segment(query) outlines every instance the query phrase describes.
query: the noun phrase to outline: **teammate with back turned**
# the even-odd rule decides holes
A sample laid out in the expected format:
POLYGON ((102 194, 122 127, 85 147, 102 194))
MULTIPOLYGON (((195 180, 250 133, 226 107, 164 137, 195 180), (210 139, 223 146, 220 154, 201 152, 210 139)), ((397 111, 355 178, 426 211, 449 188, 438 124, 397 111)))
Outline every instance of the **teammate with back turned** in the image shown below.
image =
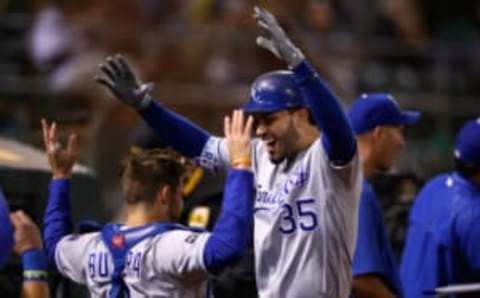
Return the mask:
POLYGON ((101 231, 79 235, 72 234, 69 201, 69 180, 77 153, 76 137, 72 135, 65 149, 58 142, 55 123, 51 125, 43 121, 44 142, 53 174, 44 221, 45 246, 50 260, 64 276, 87 286, 91 297, 202 297, 207 296, 207 273, 215 274, 241 256, 245 251, 252 222, 254 192, 253 175, 249 168, 250 162, 252 117, 245 121, 242 111, 235 111, 232 118, 226 117, 225 122, 226 145, 234 163, 229 171, 224 196, 222 212, 212 233, 193 230, 177 223, 183 205, 182 196, 182 178, 186 169, 179 155, 168 150, 153 149, 131 155, 127 158, 122 176, 122 189, 126 205, 126 220, 124 224, 106 224, 101 231))
MULTIPOLYGON (((252 164, 257 192, 255 203, 254 228, 254 239, 256 278, 260 297, 268 298, 295 297, 322 297, 341 298, 349 296, 352 281, 351 270, 352 257, 356 239, 358 208, 362 176, 358 159, 354 134, 336 97, 305 58, 303 54, 289 39, 274 17, 266 10, 255 7, 255 19, 265 34, 256 40, 259 45, 269 50, 288 65, 289 70, 273 71, 260 76, 252 85, 250 100, 242 109, 254 117, 256 137, 252 142, 252 164)), ((97 78, 98 82, 105 86, 120 100, 136 109, 144 119, 166 143, 185 155, 196 158, 200 165, 215 170, 227 169, 232 160, 226 149, 225 140, 211 135, 152 100, 152 84, 141 84, 121 55, 107 58, 106 64, 99 66, 106 77, 97 78)))

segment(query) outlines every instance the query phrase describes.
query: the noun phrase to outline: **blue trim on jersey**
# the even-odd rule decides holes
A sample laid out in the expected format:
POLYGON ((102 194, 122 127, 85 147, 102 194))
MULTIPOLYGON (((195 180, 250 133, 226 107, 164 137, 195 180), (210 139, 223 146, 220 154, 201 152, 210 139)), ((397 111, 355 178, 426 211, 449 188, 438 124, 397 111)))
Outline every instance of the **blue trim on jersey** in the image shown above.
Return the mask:
POLYGON ((356 142, 354 133, 348 120, 340 104, 335 95, 326 84, 319 76, 313 67, 305 60, 293 69, 295 81, 299 84, 302 92, 306 99, 313 117, 317 125, 322 132, 322 142, 325 150, 330 159, 336 165, 344 165, 351 161, 356 151, 356 142))
POLYGON ((12 251, 14 243, 13 234, 13 228, 10 219, 10 213, 6 199, 2 191, 0 189, 0 268, 2 268, 6 262, 12 251))
POLYGON ((250 171, 242 170, 230 169, 228 173, 224 194, 222 212, 206 244, 204 252, 204 263, 209 272, 215 274, 228 265, 235 261, 243 255, 247 247, 248 241, 251 234, 253 221, 253 204, 255 193, 253 179, 253 175, 250 171))
POLYGON ((61 238, 71 233, 72 231, 72 226, 69 195, 70 189, 70 179, 52 179, 49 188, 49 196, 46 209, 44 216, 44 243, 48 259, 53 264, 55 264, 55 253, 56 247, 61 238))
POLYGON ((204 146, 210 137, 210 134, 179 115, 174 113, 156 102, 152 102, 148 107, 140 112, 140 114, 143 118, 154 130, 164 143, 178 151, 183 155, 190 157, 196 157, 200 155, 204 146))
POLYGON ((103 242, 109 250, 113 260, 114 270, 111 281, 112 285, 109 295, 109 298, 130 297, 128 289, 122 276, 122 273, 125 267, 127 254, 130 249, 138 243, 147 238, 155 236, 172 230, 187 229, 181 225, 168 223, 158 223, 150 225, 121 230, 122 225, 116 224, 108 224, 103 227, 101 234, 103 242))

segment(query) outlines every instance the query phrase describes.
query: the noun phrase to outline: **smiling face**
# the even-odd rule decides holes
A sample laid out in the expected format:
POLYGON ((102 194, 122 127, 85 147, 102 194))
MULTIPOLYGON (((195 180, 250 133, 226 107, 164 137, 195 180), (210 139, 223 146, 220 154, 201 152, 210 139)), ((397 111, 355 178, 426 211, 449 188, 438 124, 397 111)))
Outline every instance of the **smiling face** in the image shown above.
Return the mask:
POLYGON ((269 113, 257 113, 253 115, 255 120, 255 133, 265 144, 271 161, 276 164, 280 163, 286 158, 294 157, 298 151, 297 146, 300 136, 297 131, 298 125, 298 121, 300 121, 299 110, 284 110, 279 112, 269 113))

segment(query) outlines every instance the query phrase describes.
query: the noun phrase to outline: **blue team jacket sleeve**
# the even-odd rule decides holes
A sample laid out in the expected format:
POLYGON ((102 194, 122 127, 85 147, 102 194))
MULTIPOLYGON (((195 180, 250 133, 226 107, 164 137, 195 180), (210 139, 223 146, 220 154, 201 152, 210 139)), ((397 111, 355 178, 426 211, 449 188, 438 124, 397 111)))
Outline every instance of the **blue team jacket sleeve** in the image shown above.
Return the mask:
POLYGON ((71 233, 72 231, 72 225, 69 194, 70 190, 70 183, 69 179, 53 179, 50 184, 49 191, 49 196, 46 209, 44 216, 44 243, 48 258, 51 263, 55 265, 55 250, 57 245, 61 238, 71 233))
POLYGON ((379 240, 380 237, 377 234, 379 222, 376 207, 373 200, 377 200, 370 191, 370 188, 364 184, 360 201, 358 231, 356 247, 353 260, 352 269, 354 276, 369 274, 385 275, 382 263, 382 254, 379 248, 382 244, 379 240))
POLYGON ((13 237, 13 228, 10 219, 9 214, 9 210, 8 205, 3 193, 0 189, 0 268, 2 268, 12 251, 14 242, 13 237))
POLYGON ((140 112, 140 114, 143 118, 154 130, 164 143, 179 152, 183 155, 191 158, 199 156, 201 153, 203 148, 210 136, 207 132, 192 123, 186 119, 170 111, 156 102, 152 102, 148 107, 140 112))
POLYGON ((253 208, 254 192, 253 175, 250 171, 230 169, 227 177, 227 181, 224 193, 222 212, 205 247, 204 254, 204 263, 209 272, 214 273, 218 273, 222 268, 236 260, 243 255, 246 249, 249 238, 251 235, 253 216, 253 208))
POLYGON ((356 142, 354 134, 349 122, 339 102, 334 94, 309 63, 305 60, 293 69, 295 79, 307 101, 311 112, 316 124, 322 132, 322 142, 326 152, 330 159, 337 165, 342 165, 348 163, 354 156, 356 149, 356 142))

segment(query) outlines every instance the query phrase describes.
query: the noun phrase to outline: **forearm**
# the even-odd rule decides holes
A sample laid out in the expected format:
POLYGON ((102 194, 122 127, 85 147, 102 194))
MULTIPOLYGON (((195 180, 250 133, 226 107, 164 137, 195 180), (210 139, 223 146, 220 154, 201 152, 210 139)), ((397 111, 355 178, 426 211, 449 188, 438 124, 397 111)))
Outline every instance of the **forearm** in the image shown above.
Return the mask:
POLYGON ((215 273, 242 256, 247 246, 248 240, 251 234, 253 218, 253 203, 254 197, 253 174, 247 170, 237 170, 231 169, 228 174, 227 183, 224 194, 222 212, 206 245, 204 253, 204 261, 207 268, 210 272, 215 273))
POLYGON ((382 281, 378 276, 372 275, 366 275, 354 277, 353 288, 355 298, 394 298, 396 297, 386 285, 382 281))
POLYGON ((182 154, 188 157, 196 157, 200 155, 203 148, 210 136, 207 132, 192 123, 186 119, 168 110, 156 102, 152 102, 149 106, 140 112, 140 114, 166 145, 170 146, 182 154))
POLYGON ((305 60, 292 70, 295 75, 295 79, 306 99, 315 122, 318 127, 322 132, 322 137, 323 145, 329 157, 334 163, 339 165, 347 163, 351 160, 355 153, 356 149, 356 144, 355 137, 348 120, 339 102, 334 94, 327 85, 323 82, 314 69, 306 60, 305 60))
POLYGON ((23 276, 23 280, 21 296, 23 298, 45 298, 49 297, 49 289, 47 279, 47 263, 45 255, 43 251, 39 249, 33 249, 28 251, 27 251, 22 254, 23 276))
POLYGON ((53 179, 50 184, 49 193, 49 197, 44 217, 44 243, 49 261, 53 264, 55 263, 54 257, 56 247, 61 238, 71 233, 72 231, 72 227, 70 205, 69 197, 70 183, 69 179, 53 179))

